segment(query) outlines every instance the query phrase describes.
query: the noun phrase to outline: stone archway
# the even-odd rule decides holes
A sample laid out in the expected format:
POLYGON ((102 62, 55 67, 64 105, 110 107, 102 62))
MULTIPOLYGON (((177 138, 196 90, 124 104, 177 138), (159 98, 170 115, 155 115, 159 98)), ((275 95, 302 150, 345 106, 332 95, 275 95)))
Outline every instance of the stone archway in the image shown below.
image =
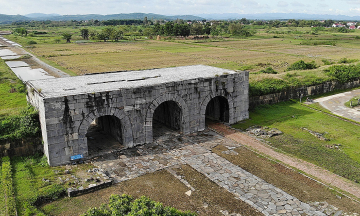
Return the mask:
POLYGON ((146 113, 145 124, 144 128, 145 130, 145 137, 146 143, 150 143, 153 142, 153 116, 156 109, 157 108, 163 103, 168 101, 172 101, 176 103, 181 110, 180 131, 185 134, 187 134, 190 132, 189 125, 189 111, 185 101, 179 96, 175 94, 164 94, 152 101, 152 102, 149 106, 146 113))
POLYGON ((89 154, 88 153, 88 150, 87 139, 86 135, 91 124, 94 120, 100 117, 107 116, 113 116, 120 120, 121 128, 122 140, 122 144, 126 147, 133 147, 133 136, 131 124, 129 117, 125 114, 124 110, 116 108, 110 107, 105 107, 107 108, 103 108, 100 110, 96 109, 91 112, 84 118, 79 127, 78 133, 79 145, 79 152, 85 155, 89 154))
POLYGON ((209 94, 203 101, 201 104, 200 111, 200 130, 204 130, 206 125, 205 126, 206 113, 207 107, 211 100, 217 97, 220 97, 226 100, 228 104, 228 115, 227 120, 228 118, 228 123, 230 123, 229 120, 232 119, 233 119, 234 111, 233 102, 231 98, 221 95, 220 94, 216 95, 209 94))

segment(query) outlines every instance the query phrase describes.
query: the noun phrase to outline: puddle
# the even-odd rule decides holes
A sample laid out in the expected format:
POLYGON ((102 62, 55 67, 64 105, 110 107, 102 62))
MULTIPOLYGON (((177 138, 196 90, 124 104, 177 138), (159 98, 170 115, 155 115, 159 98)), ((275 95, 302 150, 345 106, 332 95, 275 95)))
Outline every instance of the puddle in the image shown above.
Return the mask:
POLYGON ((10 68, 25 67, 29 67, 29 66, 26 62, 20 61, 7 61, 6 63, 10 68))
POLYGON ((12 68, 12 70, 16 75, 16 76, 24 82, 32 80, 49 79, 56 78, 52 76, 51 76, 45 71, 42 69, 32 69, 29 67, 18 67, 16 68, 12 68))

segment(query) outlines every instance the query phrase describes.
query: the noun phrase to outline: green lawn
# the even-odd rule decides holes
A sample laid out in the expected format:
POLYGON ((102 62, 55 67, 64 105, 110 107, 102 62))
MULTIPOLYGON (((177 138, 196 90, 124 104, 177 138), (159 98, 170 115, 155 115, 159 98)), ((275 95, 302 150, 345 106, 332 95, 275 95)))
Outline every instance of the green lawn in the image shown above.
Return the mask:
POLYGON ((267 138, 271 145, 288 153, 323 167, 337 174, 354 181, 360 182, 360 150, 359 145, 360 135, 360 127, 327 115, 317 111, 312 110, 295 102, 287 102, 269 106, 265 106, 259 107, 250 113, 250 119, 234 125, 232 127, 244 129, 254 125, 266 126, 270 128, 276 128, 285 133, 283 135, 267 138), (302 128, 306 128, 324 135, 330 141, 324 141, 320 140, 302 128), (341 144, 340 150, 328 147, 336 144, 341 144))
POLYGON ((4 60, 0 59, 0 96, 1 94, 0 103, 0 119, 5 116, 14 114, 18 114, 21 110, 27 106, 26 96, 25 92, 25 88, 21 81, 17 78, 4 62, 4 60), (14 92, 11 93, 12 88, 14 92))

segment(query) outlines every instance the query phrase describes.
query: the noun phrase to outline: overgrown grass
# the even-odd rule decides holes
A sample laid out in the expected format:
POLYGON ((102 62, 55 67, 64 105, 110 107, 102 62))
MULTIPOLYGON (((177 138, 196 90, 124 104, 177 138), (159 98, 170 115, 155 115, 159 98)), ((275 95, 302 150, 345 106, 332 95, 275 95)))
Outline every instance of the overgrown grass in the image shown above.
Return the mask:
POLYGON ((23 83, 17 78, 5 63, 4 60, 0 59, 0 96, 1 94, 0 103, 0 121, 3 117, 14 114, 19 114, 20 110, 26 107, 27 102, 26 101, 25 87, 23 83))
POLYGON ((125 215, 123 216, 130 215, 128 216, 135 215, 153 215, 164 216, 168 215, 179 216, 193 216, 198 215, 188 211, 182 212, 172 207, 165 206, 164 207, 162 203, 154 201, 147 197, 143 196, 139 198, 134 200, 132 196, 124 194, 122 195, 111 195, 109 200, 109 204, 105 205, 101 205, 100 208, 91 208, 84 214, 81 216, 96 216, 101 215, 105 216, 118 215, 125 215))
POLYGON ((6 204, 7 215, 17 215, 16 204, 14 190, 12 174, 12 169, 9 157, 3 157, 2 160, 2 183, 4 190, 3 194, 5 197, 5 206, 6 204))
POLYGON ((0 141, 9 139, 11 140, 28 139, 26 138, 39 137, 40 135, 40 126, 38 114, 38 111, 33 108, 30 104, 29 106, 25 108, 21 111, 19 115, 14 115, 8 116, 1 120, 0 121, 0 141))
POLYGON ((12 159, 12 161, 14 172, 14 180, 15 192, 17 199, 16 203, 19 215, 31 215, 33 214, 42 215, 42 212, 38 209, 36 205, 40 204, 43 200, 48 201, 55 200, 63 194, 65 189, 54 181, 56 175, 51 167, 47 164, 47 160, 45 156, 33 156, 29 157, 16 157, 12 159))
POLYGON ((0 198, 0 216, 5 216, 7 211, 6 209, 5 200, 5 196, 3 195, 4 193, 5 188, 4 187, 2 175, 2 159, 0 162, 0 195, 1 193, 0 198))
POLYGON ((275 105, 258 107, 254 111, 250 112, 250 119, 239 123, 233 127, 244 129, 254 125, 260 125, 278 129, 284 132, 284 134, 276 137, 268 138, 272 146, 276 147, 288 153, 325 168, 337 174, 356 182, 360 182, 360 151, 358 147, 359 138, 355 134, 360 134, 360 127, 352 124, 302 106, 298 103, 292 102, 280 103, 275 105), (324 135, 329 141, 323 141, 318 139, 301 128, 306 128, 324 135), (335 144, 341 144, 340 150, 328 147, 335 144))

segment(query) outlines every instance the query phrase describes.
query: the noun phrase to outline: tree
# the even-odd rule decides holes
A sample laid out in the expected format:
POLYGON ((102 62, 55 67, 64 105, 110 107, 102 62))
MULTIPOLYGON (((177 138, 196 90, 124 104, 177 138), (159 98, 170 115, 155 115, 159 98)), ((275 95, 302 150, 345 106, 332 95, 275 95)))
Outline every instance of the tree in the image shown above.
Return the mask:
POLYGON ((247 37, 254 35, 254 32, 252 32, 245 28, 242 24, 238 23, 231 23, 229 26, 229 30, 232 35, 247 37))
POLYGON ((143 20, 144 25, 147 25, 148 23, 148 18, 146 17, 144 17, 144 22, 143 20))
POLYGON ((24 36, 26 37, 28 33, 26 29, 22 27, 21 28, 17 28, 16 27, 15 32, 21 35, 22 36, 26 35, 24 36))
POLYGON ((68 43, 72 42, 70 41, 72 36, 72 34, 68 33, 64 33, 62 34, 63 38, 64 39, 65 39, 67 43, 68 43))
POLYGON ((203 25, 199 23, 194 23, 191 27, 191 34, 194 35, 202 35, 203 33, 203 25))
POLYGON ((88 40, 89 38, 89 30, 85 28, 86 29, 82 29, 80 30, 82 38, 85 40, 88 40))

